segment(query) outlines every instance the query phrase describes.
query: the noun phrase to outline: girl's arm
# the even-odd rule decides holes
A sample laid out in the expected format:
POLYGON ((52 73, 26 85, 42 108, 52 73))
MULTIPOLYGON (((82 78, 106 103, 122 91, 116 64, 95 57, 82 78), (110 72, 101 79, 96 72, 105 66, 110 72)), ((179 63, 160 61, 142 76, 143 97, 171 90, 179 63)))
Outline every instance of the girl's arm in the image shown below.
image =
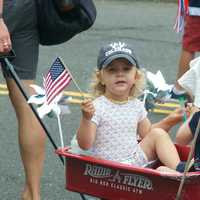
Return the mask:
POLYGON ((150 120, 146 117, 138 123, 138 127, 137 131, 139 135, 141 138, 141 139, 145 137, 151 130, 152 125, 151 124, 150 120))
POLYGON ((79 145, 82 149, 86 150, 92 147, 93 144, 95 140, 96 134, 96 124, 91 121, 92 116, 93 117, 95 110, 93 104, 91 100, 84 100, 81 106, 82 112, 82 119, 81 119, 79 128, 77 132, 77 140, 79 145))

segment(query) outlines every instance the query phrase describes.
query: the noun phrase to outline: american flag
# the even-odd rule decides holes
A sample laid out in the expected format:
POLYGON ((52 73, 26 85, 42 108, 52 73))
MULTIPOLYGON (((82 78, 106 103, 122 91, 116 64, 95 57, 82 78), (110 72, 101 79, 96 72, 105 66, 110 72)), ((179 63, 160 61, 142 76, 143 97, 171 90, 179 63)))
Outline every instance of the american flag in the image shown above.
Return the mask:
POLYGON ((45 77, 44 76, 44 81, 43 83, 46 94, 47 102, 49 104, 53 101, 56 96, 61 93, 61 92, 70 82, 72 78, 71 78, 70 74, 66 69, 63 63, 59 57, 57 57, 55 61, 53 63, 49 71, 45 77))

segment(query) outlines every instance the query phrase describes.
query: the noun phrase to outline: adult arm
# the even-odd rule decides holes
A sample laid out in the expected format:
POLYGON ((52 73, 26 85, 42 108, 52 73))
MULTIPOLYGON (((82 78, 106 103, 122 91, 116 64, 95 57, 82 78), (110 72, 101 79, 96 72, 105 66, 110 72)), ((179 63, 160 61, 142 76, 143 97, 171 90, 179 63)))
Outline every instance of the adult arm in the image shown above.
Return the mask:
POLYGON ((11 49, 11 44, 10 35, 7 27, 5 23, 4 24, 3 13, 3 0, 0 0, 0 53, 6 53, 10 51, 11 49))

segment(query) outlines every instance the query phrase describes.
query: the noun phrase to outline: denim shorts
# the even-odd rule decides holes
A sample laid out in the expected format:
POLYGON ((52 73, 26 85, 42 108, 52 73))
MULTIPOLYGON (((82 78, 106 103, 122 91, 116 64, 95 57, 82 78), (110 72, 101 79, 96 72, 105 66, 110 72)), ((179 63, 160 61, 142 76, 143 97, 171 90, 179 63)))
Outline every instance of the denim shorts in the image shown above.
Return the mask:
MULTIPOLYGON (((34 0, 4 0, 3 11, 3 15, 4 21, 7 26, 10 33, 12 44, 12 48, 16 54, 16 58, 11 62, 14 66, 15 70, 18 75, 20 79, 29 80, 35 79, 36 75, 38 61, 39 45, 39 41, 37 29, 37 23, 36 6, 34 0)), ((7 76, 10 74, 3 73, 7 76)))

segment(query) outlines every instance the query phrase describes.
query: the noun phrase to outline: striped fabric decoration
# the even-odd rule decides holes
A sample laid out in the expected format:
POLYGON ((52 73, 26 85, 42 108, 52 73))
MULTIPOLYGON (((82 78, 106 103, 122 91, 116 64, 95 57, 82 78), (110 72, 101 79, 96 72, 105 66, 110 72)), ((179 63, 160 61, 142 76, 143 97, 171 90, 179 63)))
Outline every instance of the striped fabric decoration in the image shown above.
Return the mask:
POLYGON ((45 77, 44 76, 44 80, 43 85, 46 93, 47 103, 49 104, 54 100, 57 95, 61 93, 64 88, 69 84, 72 79, 69 72, 66 69, 63 63, 59 57, 53 62, 53 63, 49 71, 45 77))
POLYGON ((174 30, 178 33, 182 32, 184 28, 184 18, 187 13, 188 15, 188 10, 189 0, 178 0, 178 9, 175 23, 174 28, 174 30))

